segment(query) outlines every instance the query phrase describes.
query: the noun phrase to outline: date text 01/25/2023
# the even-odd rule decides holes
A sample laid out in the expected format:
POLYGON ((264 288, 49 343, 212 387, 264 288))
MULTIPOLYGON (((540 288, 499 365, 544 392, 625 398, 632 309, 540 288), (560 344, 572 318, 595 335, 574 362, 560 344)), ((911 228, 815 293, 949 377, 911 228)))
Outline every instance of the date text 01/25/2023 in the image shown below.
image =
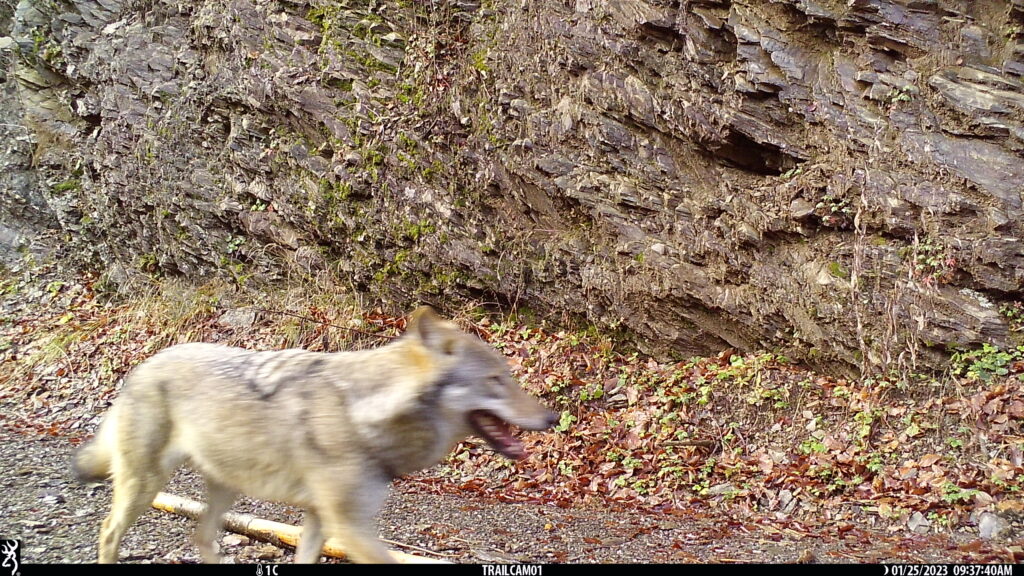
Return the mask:
POLYGON ((1013 564, 965 564, 961 565, 947 564, 893 564, 884 566, 883 576, 1013 576, 1013 564))

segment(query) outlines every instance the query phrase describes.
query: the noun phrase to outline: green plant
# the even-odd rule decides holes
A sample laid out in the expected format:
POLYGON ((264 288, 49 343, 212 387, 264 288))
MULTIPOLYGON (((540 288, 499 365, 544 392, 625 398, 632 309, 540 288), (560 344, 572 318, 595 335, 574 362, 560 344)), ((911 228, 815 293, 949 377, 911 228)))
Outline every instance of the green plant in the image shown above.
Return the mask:
POLYGON ((890 104, 894 104, 898 102, 909 102, 913 100, 912 93, 914 89, 910 85, 899 88, 892 88, 885 98, 885 101, 890 104))
POLYGON ((921 241, 916 237, 911 245, 903 248, 899 251, 901 256, 909 263, 913 276, 928 285, 950 282, 957 267, 957 261, 950 247, 939 241, 928 239, 921 241))
POLYGON ((1021 491, 1022 487, 1019 481, 1011 483, 1012 482, 1002 478, 993 476, 993 477, 988 478, 992 485, 997 487, 1004 492, 1013 494, 1021 491))
POLYGON ((227 239, 226 251, 229 253, 233 253, 239 250, 240 247, 246 242, 246 238, 241 235, 229 235, 227 239))
POLYGON ((637 458, 630 456, 628 456, 622 459, 622 466, 626 469, 631 470, 642 466, 643 461, 637 458))
POLYGON ((999 311, 1002 316, 1008 320, 1010 332, 1020 332, 1024 331, 1024 303, 1017 301, 1001 305, 999 311))
POLYGON ((944 514, 937 511, 928 512, 928 519, 931 524, 947 528, 952 527, 953 519, 949 514, 944 514))
POLYGON ((417 144, 415 140, 411 138, 408 134, 404 132, 400 132, 398 135, 398 145, 403 149, 409 151, 413 151, 417 148, 417 144))
POLYGON ((728 432, 723 436, 722 441, 723 443, 727 443, 731 442, 736 439, 736 431, 741 425, 737 422, 730 422, 727 426, 728 432))
POLYGON ((564 377, 552 375, 546 380, 549 385, 549 390, 554 393, 559 393, 571 386, 571 382, 564 377))
POLYGON ((797 448, 798 452, 808 455, 814 453, 823 453, 827 452, 827 447, 818 439, 812 437, 803 441, 797 448))
POLYGON ((799 166, 790 169, 780 175, 780 178, 785 179, 790 179, 795 177, 803 173, 803 168, 799 166))
POLYGON ((56 280, 48 283, 46 287, 46 292, 50 293, 51 297, 55 297, 66 285, 65 281, 56 280))
POLYGON ((487 61, 488 57, 488 51, 485 49, 481 49, 471 55, 472 67, 479 72, 485 75, 490 71, 487 61))
POLYGON ((858 424, 857 433, 859 438, 864 439, 869 438, 875 422, 882 412, 879 410, 866 410, 856 413, 854 416, 854 421, 858 424))
POLYGON ((815 205, 815 214, 820 218, 823 225, 836 228, 842 228, 848 226, 851 221, 854 214, 854 209, 849 199, 831 194, 827 194, 815 205))
POLYGON ((968 351, 962 351, 954 353, 951 359, 951 372, 957 376, 963 376, 970 380, 988 383, 995 377, 1008 374, 1010 362, 1024 360, 1024 346, 1018 346, 1010 350, 1003 350, 989 343, 983 343, 981 349, 968 351))
POLYGON ((698 473, 699 480, 692 485, 692 490, 697 494, 701 496, 707 495, 707 493, 710 487, 710 480, 717 465, 717 458, 711 457, 706 460, 699 470, 698 473))
POLYGON ((942 499, 949 504, 954 504, 969 501, 980 491, 975 489, 965 489, 954 483, 947 481, 942 487, 942 499))
POLYGON ((874 474, 881 472, 884 466, 883 457, 881 454, 876 453, 872 453, 867 459, 865 466, 866 469, 874 474))
POLYGON ((592 384, 594 385, 582 387, 579 392, 579 401, 584 402, 602 398, 604 394, 604 388, 599 384, 592 384))
POLYGON ((554 428, 555 431, 563 433, 569 430, 577 420, 577 417, 573 415, 568 411, 562 411, 559 422, 554 428))

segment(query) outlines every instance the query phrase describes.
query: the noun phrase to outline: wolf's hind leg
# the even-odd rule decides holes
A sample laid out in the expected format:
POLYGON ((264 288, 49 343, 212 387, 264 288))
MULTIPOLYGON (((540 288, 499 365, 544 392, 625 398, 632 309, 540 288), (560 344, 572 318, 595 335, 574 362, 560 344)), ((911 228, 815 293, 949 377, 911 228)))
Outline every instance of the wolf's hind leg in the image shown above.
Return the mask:
POLYGON ((99 563, 117 563, 118 551, 125 532, 150 506, 154 498, 167 481, 167 475, 150 473, 136 476, 115 472, 114 477, 114 486, 111 511, 102 524, 99 543, 99 563))

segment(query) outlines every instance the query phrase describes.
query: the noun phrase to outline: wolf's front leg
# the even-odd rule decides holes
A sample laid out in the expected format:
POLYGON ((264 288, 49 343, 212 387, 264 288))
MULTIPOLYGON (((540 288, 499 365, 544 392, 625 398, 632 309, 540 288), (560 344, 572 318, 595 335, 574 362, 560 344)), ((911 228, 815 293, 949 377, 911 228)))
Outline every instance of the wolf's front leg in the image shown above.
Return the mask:
POLYGON ((378 539, 374 517, 381 508, 386 498, 389 482, 377 478, 367 477, 359 478, 359 482, 350 482, 340 486, 335 475, 329 489, 317 491, 318 502, 317 511, 324 535, 338 539, 344 546, 347 553, 354 562, 363 563, 393 563, 397 562, 383 543, 378 539))
POLYGON ((313 510, 306 510, 305 519, 302 532, 294 558, 294 562, 300 564, 314 564, 319 562, 321 556, 324 543, 326 538, 322 532, 320 518, 313 510))
POLYGON ((195 533, 195 541, 204 563, 211 564, 220 563, 222 559, 219 552, 219 547, 216 542, 218 534, 222 526, 222 517, 230 509, 237 497, 237 491, 231 488, 218 483, 211 479, 207 479, 207 505, 204 513, 200 516, 195 533))

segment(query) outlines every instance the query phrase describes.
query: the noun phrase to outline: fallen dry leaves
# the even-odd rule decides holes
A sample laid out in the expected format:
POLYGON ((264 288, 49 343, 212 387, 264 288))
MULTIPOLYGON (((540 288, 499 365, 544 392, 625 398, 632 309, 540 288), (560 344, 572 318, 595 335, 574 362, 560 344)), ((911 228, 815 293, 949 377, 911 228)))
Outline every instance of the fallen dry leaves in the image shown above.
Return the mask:
MULTIPOLYGON (((548 501, 563 506, 616 503, 671 512, 699 501, 715 508, 769 515, 790 539, 806 532, 805 526, 830 526, 838 538, 857 533, 855 526, 889 527, 894 534, 925 533, 976 523, 979 513, 1021 505, 1024 400, 1023 361, 1009 364, 1005 374, 987 381, 907 375, 902 378, 838 379, 812 373, 773 353, 741 354, 728 350, 714 357, 667 363, 619 351, 612 340, 597 333, 554 331, 484 317, 467 325, 503 352, 525 387, 562 413, 557 431, 524 435, 529 457, 520 463, 507 461, 473 440, 460 445, 441 468, 407 479, 412 489, 471 491, 506 500, 548 501)), ((25 433, 59 435, 81 439, 110 403, 126 370, 165 345, 183 341, 206 340, 262 348, 302 346, 319 351, 378 344, 404 330, 404 318, 292 298, 253 300, 246 294, 224 295, 225 287, 179 288, 127 301, 102 298, 92 277, 48 281, 26 275, 0 283, 3 306, 0 330, 0 401, 6 426, 25 433), (243 305, 255 310, 250 323, 227 322, 226 311, 243 305)))

